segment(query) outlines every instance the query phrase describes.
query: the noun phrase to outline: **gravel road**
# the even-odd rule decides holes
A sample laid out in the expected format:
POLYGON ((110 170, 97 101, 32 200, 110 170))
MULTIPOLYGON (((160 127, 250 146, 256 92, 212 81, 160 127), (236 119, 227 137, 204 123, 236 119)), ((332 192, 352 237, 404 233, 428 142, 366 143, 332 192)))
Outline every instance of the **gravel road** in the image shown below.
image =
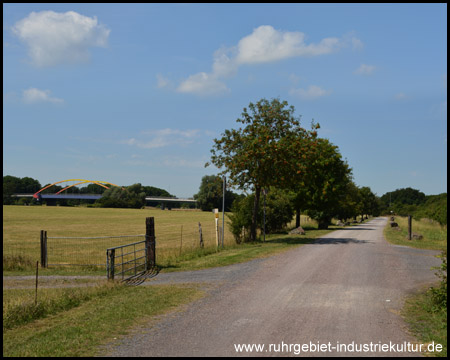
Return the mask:
POLYGON ((106 356, 271 356, 418 356, 417 352, 404 352, 408 342, 413 343, 414 339, 407 333, 406 326, 399 314, 405 296, 421 287, 437 280, 431 267, 439 265, 438 252, 391 245, 383 238, 383 228, 387 223, 387 218, 376 218, 364 224, 330 233, 312 244, 305 245, 275 256, 221 268, 181 273, 161 274, 144 284, 200 282, 212 283, 208 295, 190 305, 183 311, 164 316, 156 323, 116 342, 108 345, 106 356), (240 344, 255 344, 265 346, 261 351, 237 352, 235 346, 240 344))

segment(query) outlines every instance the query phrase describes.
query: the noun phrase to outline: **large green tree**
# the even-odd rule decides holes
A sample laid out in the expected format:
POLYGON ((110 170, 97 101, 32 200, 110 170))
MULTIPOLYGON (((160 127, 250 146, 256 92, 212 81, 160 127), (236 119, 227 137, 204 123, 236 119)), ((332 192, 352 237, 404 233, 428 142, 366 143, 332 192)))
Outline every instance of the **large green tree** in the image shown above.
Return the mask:
POLYGON ((314 129, 310 132, 300 126, 300 117, 294 116, 295 108, 289 105, 286 101, 261 99, 256 104, 250 103, 248 108, 244 108, 241 117, 235 121, 241 126, 237 129, 225 130, 220 139, 214 139, 214 144, 212 149, 211 163, 223 170, 219 175, 227 174, 231 185, 243 190, 251 190, 255 193, 250 234, 250 241, 256 241, 257 216, 260 203, 261 190, 274 186, 281 188, 290 188, 293 182, 299 181, 299 176, 306 171, 297 159, 308 157, 311 141, 315 139, 317 134, 314 129))
POLYGON ((346 161, 342 159, 342 157, 337 146, 333 145, 328 139, 319 138, 315 143, 313 155, 311 154, 309 171, 306 175, 305 186, 307 190, 308 207, 308 215, 318 221, 318 225, 320 229, 326 229, 330 223, 333 217, 338 215, 340 211, 340 204, 343 195, 352 180, 352 172, 346 161))

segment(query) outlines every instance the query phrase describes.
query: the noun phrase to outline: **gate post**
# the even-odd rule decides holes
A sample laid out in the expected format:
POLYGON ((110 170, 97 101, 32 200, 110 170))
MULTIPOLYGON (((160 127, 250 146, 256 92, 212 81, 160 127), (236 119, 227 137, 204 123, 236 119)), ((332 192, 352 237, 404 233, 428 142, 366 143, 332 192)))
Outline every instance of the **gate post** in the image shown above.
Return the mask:
POLYGON ((146 240, 145 244, 146 252, 146 266, 147 270, 150 270, 152 266, 156 266, 155 239, 155 234, 154 217, 147 217, 146 220, 146 237, 145 235, 146 240))
POLYGON ((107 279, 110 280, 114 280, 115 259, 115 249, 108 249, 107 252, 107 279))

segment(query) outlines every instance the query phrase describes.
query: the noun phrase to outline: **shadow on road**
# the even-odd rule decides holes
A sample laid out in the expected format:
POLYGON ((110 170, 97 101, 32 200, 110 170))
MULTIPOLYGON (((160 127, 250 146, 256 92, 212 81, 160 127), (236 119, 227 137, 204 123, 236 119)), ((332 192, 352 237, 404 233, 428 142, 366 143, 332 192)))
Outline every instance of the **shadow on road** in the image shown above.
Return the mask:
POLYGON ((315 242, 316 238, 313 238, 305 237, 301 235, 297 235, 295 236, 290 236, 284 237, 277 239, 272 239, 268 242, 273 243, 280 243, 292 245, 303 244, 310 244, 315 242))
POLYGON ((137 275, 129 278, 123 281, 125 284, 135 286, 139 285, 146 281, 148 279, 155 277, 160 271, 160 267, 158 266, 153 266, 151 269, 137 275))
POLYGON ((335 244, 358 244, 373 243, 373 241, 365 240, 360 240, 352 238, 319 238, 313 243, 316 244, 324 245, 335 244))
POLYGON ((337 230, 350 230, 354 231, 367 230, 377 230, 374 228, 363 227, 357 226, 359 227, 348 227, 336 229, 337 230))

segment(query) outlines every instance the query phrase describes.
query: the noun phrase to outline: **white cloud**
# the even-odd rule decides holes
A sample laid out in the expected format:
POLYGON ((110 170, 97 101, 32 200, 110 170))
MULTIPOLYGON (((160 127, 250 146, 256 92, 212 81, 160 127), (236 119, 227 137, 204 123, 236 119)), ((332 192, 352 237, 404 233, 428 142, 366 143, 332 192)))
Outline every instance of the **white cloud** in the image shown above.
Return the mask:
POLYGON ((375 69, 375 66, 371 65, 363 64, 361 64, 361 66, 353 72, 356 74, 363 75, 369 75, 373 73, 375 69))
POLYGON ((121 141, 122 144, 126 144, 131 146, 135 146, 139 148, 148 149, 152 149, 164 147, 172 145, 179 145, 184 146, 193 143, 198 136, 199 136, 200 130, 193 129, 189 130, 183 130, 166 128, 166 129, 155 130, 151 131, 145 131, 141 132, 141 136, 145 137, 145 140, 137 140, 136 138, 132 138, 121 141))
POLYGON ((364 46, 361 40, 355 37, 352 37, 350 41, 351 41, 353 49, 358 50, 363 48, 364 46))
POLYGON ((305 43, 305 34, 301 32, 290 32, 277 30, 268 24, 255 28, 251 34, 242 38, 237 45, 229 48, 223 47, 214 52, 212 70, 210 73, 202 72, 189 76, 186 80, 182 81, 177 90, 178 92, 199 94, 202 95, 214 95, 226 93, 230 91, 220 79, 236 75, 239 67, 245 65, 274 62, 293 57, 307 57, 323 55, 332 53, 336 51, 350 43, 355 47, 362 47, 362 42, 354 36, 350 38, 347 36, 340 39, 334 37, 324 38, 318 43, 305 43))
POLYGON ((178 92, 185 93, 193 93, 199 95, 216 95, 225 93, 230 92, 226 85, 218 80, 216 74, 210 74, 202 72, 197 74, 189 76, 188 78, 181 83, 177 89, 178 92))
POLYGON ((51 97, 50 94, 51 92, 48 90, 42 90, 35 88, 30 88, 28 89, 23 91, 23 101, 28 104, 45 102, 56 103, 63 103, 64 101, 65 100, 61 99, 55 97, 51 97))
POLYGON ((340 44, 340 40, 336 38, 326 38, 317 44, 305 44, 305 34, 300 32, 285 32, 277 30, 270 26, 266 25, 254 29, 253 33, 241 39, 237 45, 238 51, 236 58, 237 63, 242 64, 251 64, 277 61, 291 57, 304 56, 316 56, 330 53, 338 49, 340 44))
POLYGON ((12 29, 15 34, 28 46, 29 54, 33 64, 39 67, 52 66, 65 63, 71 63, 86 62, 89 58, 89 49, 92 47, 105 47, 110 31, 104 25, 98 24, 96 17, 91 18, 79 14, 73 11, 69 11, 65 13, 58 13, 51 11, 42 11, 40 12, 33 12, 26 17, 15 24, 12 29))
POLYGON ((213 70, 213 74, 217 77, 227 77, 236 75, 238 68, 238 64, 235 60, 235 49, 231 48, 231 49, 221 48, 215 52, 214 55, 213 70))
POLYGON ((314 100, 321 97, 328 95, 332 92, 331 91, 322 89, 318 86, 314 85, 310 85, 307 89, 291 89, 289 93, 291 94, 289 95, 295 96, 303 100, 314 100))

